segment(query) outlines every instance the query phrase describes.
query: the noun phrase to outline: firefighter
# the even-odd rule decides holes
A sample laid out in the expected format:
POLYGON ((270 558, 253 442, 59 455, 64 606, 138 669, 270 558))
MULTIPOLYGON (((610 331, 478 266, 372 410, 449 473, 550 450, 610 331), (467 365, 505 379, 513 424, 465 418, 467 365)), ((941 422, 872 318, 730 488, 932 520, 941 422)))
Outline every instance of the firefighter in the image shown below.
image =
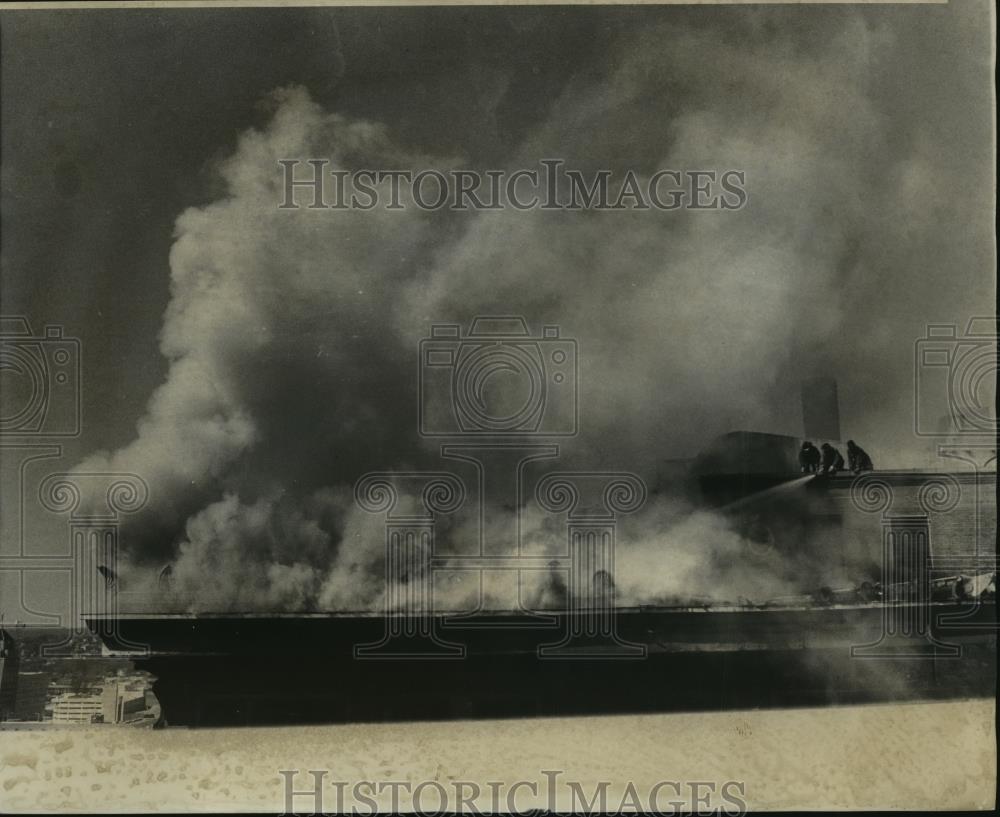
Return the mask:
POLYGON ((799 459, 800 469, 802 473, 814 473, 817 471, 821 458, 819 450, 809 441, 804 441, 799 452, 799 459))
POLYGON ((855 474, 874 470, 873 464, 869 455, 859 446, 855 444, 853 440, 848 440, 847 444, 849 469, 855 474))
POLYGON ((841 454, 838 450, 828 443, 824 443, 820 446, 822 452, 820 470, 820 474, 834 474, 844 468, 844 460, 841 454))

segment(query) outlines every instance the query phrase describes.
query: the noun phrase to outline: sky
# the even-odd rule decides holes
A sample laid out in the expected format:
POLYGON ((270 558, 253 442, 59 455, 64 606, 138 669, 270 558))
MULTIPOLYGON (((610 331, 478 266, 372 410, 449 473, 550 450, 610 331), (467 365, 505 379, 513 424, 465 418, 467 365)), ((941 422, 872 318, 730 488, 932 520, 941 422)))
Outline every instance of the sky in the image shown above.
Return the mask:
MULTIPOLYGON (((957 323, 995 312, 991 23, 988 3, 912 7, 316 9, 7 12, 0 15, 2 169, 0 291, 3 315, 25 315, 35 330, 58 324, 82 345, 82 434, 61 444, 60 456, 25 470, 32 480, 52 469, 138 473, 150 485, 150 504, 121 532, 128 559, 147 572, 169 562, 188 596, 230 606, 361 605, 371 601, 380 532, 351 503, 351 484, 367 470, 428 467, 436 452, 417 435, 417 345, 435 320, 467 324, 477 314, 522 314, 535 331, 550 323, 579 342, 581 427, 566 460, 590 468, 622 468, 653 478, 660 460, 691 457, 716 435, 737 428, 800 435, 799 384, 817 373, 839 382, 843 433, 861 441, 880 467, 933 466, 928 442, 914 436, 914 345, 930 323, 957 323), (278 211, 278 158, 328 158, 339 167, 516 169, 553 156, 580 170, 737 169, 745 171, 748 205, 735 212, 519 212, 471 213, 278 211)), ((24 536, 32 552, 58 552, 64 531, 28 500, 24 514, 9 512, 19 494, 22 450, 3 456, 2 553, 13 553, 24 536)), ((35 577, 41 610, 56 605, 48 578, 35 577)), ((690 538, 724 536, 709 519, 690 538)))

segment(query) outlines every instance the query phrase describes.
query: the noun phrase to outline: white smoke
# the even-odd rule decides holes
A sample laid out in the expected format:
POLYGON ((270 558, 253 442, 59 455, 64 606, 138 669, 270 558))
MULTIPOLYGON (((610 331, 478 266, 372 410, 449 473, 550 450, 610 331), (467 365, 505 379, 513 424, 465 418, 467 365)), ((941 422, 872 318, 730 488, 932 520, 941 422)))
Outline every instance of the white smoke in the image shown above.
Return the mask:
MULTIPOLYGON (((171 296, 160 340, 170 368, 127 447, 91 456, 80 469, 138 472, 151 485, 151 512, 125 537, 135 563, 174 560, 174 593, 187 604, 212 608, 371 608, 384 592, 381 521, 353 507, 349 486, 367 469, 406 466, 429 455, 416 443, 416 343, 438 319, 464 323, 479 313, 525 314, 535 325, 556 323, 580 343, 582 433, 572 454, 575 461, 645 472, 675 452, 687 455, 734 424, 768 431, 795 394, 775 394, 821 359, 834 375, 846 375, 897 326, 910 338, 914 319, 880 310, 878 326, 856 319, 878 292, 908 288, 916 268, 932 281, 920 244, 905 239, 912 223, 929 223, 930 204, 914 193, 934 171, 935 155, 927 145, 887 169, 870 158, 885 155, 886 123, 871 98, 869 67, 892 36, 849 17, 824 50, 803 52, 776 36, 721 40, 705 29, 659 28, 622 40, 615 69, 600 81, 573 81, 511 159, 511 168, 558 154, 572 167, 593 168, 625 160, 647 175, 657 168, 745 170, 749 204, 741 211, 428 213, 412 208, 401 211, 283 210, 279 159, 323 157, 340 169, 454 167, 462 158, 419 155, 388 127, 324 111, 298 86, 273 94, 274 115, 265 129, 248 131, 220 169, 227 195, 179 216, 171 259, 171 296), (844 325, 858 334, 850 344, 838 342, 844 325)), ((624 527, 618 561, 620 599, 636 602, 682 597, 765 597, 797 589, 780 565, 746 557, 744 543, 718 518, 703 512, 681 518, 655 504, 624 527)), ((868 424, 896 422, 897 402, 873 404, 868 424)), ((560 533, 538 525, 544 553, 561 545, 560 533)))

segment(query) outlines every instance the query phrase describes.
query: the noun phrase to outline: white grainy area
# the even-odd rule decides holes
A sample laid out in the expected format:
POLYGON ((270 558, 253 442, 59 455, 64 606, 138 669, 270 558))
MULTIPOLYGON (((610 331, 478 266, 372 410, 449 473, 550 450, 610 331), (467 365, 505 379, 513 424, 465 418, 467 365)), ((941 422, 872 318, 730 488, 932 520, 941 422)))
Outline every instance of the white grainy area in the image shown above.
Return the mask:
MULTIPOLYGON (((361 724, 267 729, 146 731, 114 728, 0 733, 0 811, 251 810, 281 812, 284 793, 278 769, 330 769, 328 780, 438 781, 450 788, 454 781, 523 780, 545 782, 539 770, 564 770, 563 780, 580 780, 588 793, 597 780, 610 780, 609 805, 617 806, 630 779, 640 793, 662 780, 745 781, 747 802, 751 809, 860 808, 992 808, 995 798, 995 700, 797 710, 435 723, 361 724)), ((561 808, 570 806, 565 785, 556 787, 561 808)), ((516 799, 520 809, 533 805, 528 791, 516 799)), ((379 803, 384 811, 390 803, 387 789, 379 803)), ((302 776, 296 787, 305 788, 310 779, 302 776)), ((544 787, 536 804, 544 806, 544 787)))

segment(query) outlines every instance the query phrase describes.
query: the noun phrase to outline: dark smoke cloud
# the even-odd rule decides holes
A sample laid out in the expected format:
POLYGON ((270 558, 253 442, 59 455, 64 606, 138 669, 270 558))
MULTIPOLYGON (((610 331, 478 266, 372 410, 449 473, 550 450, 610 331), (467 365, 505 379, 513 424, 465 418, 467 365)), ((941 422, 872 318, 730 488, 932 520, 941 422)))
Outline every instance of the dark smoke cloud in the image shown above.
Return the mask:
MULTIPOLYGON (((744 169, 750 205, 740 212, 488 212, 459 216, 418 211, 282 211, 277 159, 323 157, 346 169, 462 166, 464 156, 431 156, 407 147, 406 133, 327 110, 299 85, 273 93, 274 116, 264 128, 244 132, 233 155, 219 165, 226 195, 179 216, 171 256, 171 298, 159 342, 170 367, 129 445, 93 455, 80 468, 140 472, 153 488, 153 508, 126 535, 136 564, 174 559, 174 594, 185 604, 204 607, 362 608, 378 605, 382 591, 382 523, 352 506, 349 486, 368 469, 417 467, 436 460, 416 442, 416 347, 433 321, 467 322, 479 313, 525 314, 536 329, 553 322, 580 342, 582 434, 567 447, 567 462, 651 474, 662 457, 692 454, 713 435, 735 427, 797 432, 797 380, 821 367, 839 377, 845 391, 879 380, 887 397, 857 415, 860 430, 903 428, 909 406, 897 372, 909 372, 910 341, 934 312, 967 315, 993 284, 966 271, 971 288, 939 292, 940 265, 956 257, 942 242, 937 189, 944 166, 935 140, 916 138, 900 151, 897 126, 877 93, 878 77, 895 45, 892 28, 846 13, 835 27, 801 47, 793 37, 759 29, 760 17, 748 16, 744 37, 683 25, 659 26, 619 38, 605 71, 570 80, 507 162, 512 168, 554 155, 581 169, 744 169)), ((742 558, 742 541, 717 516, 680 507, 672 500, 657 501, 624 528, 618 563, 621 596, 632 601, 688 597, 767 597, 801 589, 781 566, 742 558)), ((538 519, 528 534, 540 552, 552 552, 561 541, 538 519)), ((882 435, 912 458, 903 433, 882 435)), ((884 464, 890 447, 866 446, 884 464)), ((982 203, 954 203, 963 213, 982 203)))

